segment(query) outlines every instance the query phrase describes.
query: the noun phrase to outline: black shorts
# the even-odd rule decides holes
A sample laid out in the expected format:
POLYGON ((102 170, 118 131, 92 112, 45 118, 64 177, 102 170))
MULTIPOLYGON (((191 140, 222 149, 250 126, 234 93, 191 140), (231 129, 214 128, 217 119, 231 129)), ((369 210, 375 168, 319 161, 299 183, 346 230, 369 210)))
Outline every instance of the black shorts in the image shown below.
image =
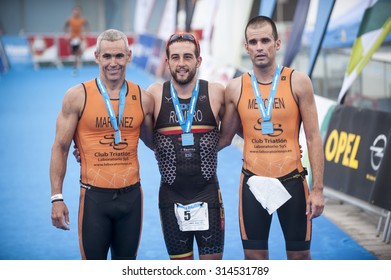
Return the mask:
POLYGON ((195 194, 191 200, 185 198, 168 185, 163 183, 160 187, 159 196, 159 204, 160 214, 164 238, 167 250, 170 258, 175 259, 185 258, 189 256, 193 255, 193 247, 194 239, 196 240, 199 252, 199 255, 204 255, 222 253, 224 245, 224 210, 218 182, 215 181, 206 185, 200 192, 195 194), (181 231, 177 222, 174 209, 174 204, 179 203, 183 205, 194 203, 195 202, 208 202, 209 229, 201 231, 181 231))
MULTIPOLYGON (((306 210, 306 200, 308 196, 308 186, 306 180, 299 177, 299 178, 287 181, 282 183, 292 197, 276 211, 277 213, 284 236, 286 248, 287 251, 300 251, 309 250, 310 246, 312 230, 312 223, 307 219, 306 210)), ((250 190, 247 182, 251 175, 246 175, 242 172, 241 177, 240 194, 239 211, 241 236, 244 249, 263 250, 268 250, 268 243, 272 217, 262 206, 256 199, 250 190)), ((294 171, 286 176, 288 177, 298 173, 298 171, 294 171)))
POLYGON ((80 38, 72 38, 74 39, 70 39, 69 44, 70 44, 71 54, 79 54, 79 53, 81 50, 81 44, 82 42, 80 38))
POLYGON ((109 189, 93 187, 81 187, 79 217, 79 238, 81 254, 83 259, 88 259, 99 260, 106 259, 110 248, 112 259, 125 260, 136 259, 140 239, 142 223, 142 203, 143 197, 140 182, 128 187, 119 189, 109 189))
POLYGON ((71 50, 71 54, 78 54, 80 50, 80 46, 81 48, 80 44, 78 45, 72 45, 70 46, 71 50))

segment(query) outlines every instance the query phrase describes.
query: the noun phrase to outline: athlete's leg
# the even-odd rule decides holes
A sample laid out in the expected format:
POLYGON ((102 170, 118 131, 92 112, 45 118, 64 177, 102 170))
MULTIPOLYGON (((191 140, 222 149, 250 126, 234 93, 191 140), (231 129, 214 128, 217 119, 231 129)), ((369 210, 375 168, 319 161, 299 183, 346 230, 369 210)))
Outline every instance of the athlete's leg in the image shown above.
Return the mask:
POLYGON ((136 259, 141 234, 142 222, 142 207, 143 199, 141 186, 129 192, 120 195, 113 201, 117 213, 113 213, 113 235, 111 247, 112 260, 132 260, 136 259))
POLYGON ((224 212, 222 206, 217 208, 215 207, 209 208, 209 230, 203 231, 195 232, 195 236, 197 243, 199 251, 199 256, 201 260, 221 260, 223 256, 224 242, 224 212))
POLYGON ((203 190, 196 195, 194 199, 197 201, 202 201, 208 203, 208 215, 209 229, 204 231, 198 231, 194 232, 195 238, 198 246, 199 256, 200 260, 221 260, 223 256, 225 231, 225 216, 222 198, 218 182, 217 180, 206 185, 203 190))
POLYGON ((245 260, 268 260, 269 258, 269 254, 268 250, 254 250, 246 249, 244 250, 245 260))
POLYGON ((303 251, 287 251, 287 256, 289 260, 311 260, 311 257, 310 250, 305 250, 303 251))
POLYGON ((107 200, 107 194, 92 191, 81 188, 79 215, 79 241, 82 259, 101 260, 106 260, 110 245, 111 233, 111 223, 105 213, 100 202, 107 200))
POLYGON ((182 232, 179 227, 175 213, 174 208, 175 203, 182 203, 183 205, 184 198, 171 187, 169 185, 162 183, 159 190, 159 207, 161 224, 165 243, 167 250, 169 256, 171 260, 193 260, 194 256, 193 252, 194 236, 193 232, 182 232))
POLYGON ((269 234, 272 218, 268 213, 256 199, 255 197, 249 189, 247 182, 249 177, 242 173, 240 182, 241 182, 239 194, 239 215, 240 229, 245 258, 247 260, 264 260, 269 258, 268 245, 269 234))
POLYGON ((292 197, 282 206, 277 211, 284 236, 286 244, 287 256, 288 259, 302 259, 306 260, 311 259, 310 251, 311 237, 312 223, 308 219, 306 213, 306 199, 308 195, 308 188, 306 182, 299 179, 286 182, 284 185, 292 197))
POLYGON ((218 254, 213 254, 201 255, 199 256, 200 260, 222 260, 223 254, 224 253, 216 253, 218 254))
POLYGON ((163 233, 165 243, 169 256, 171 260, 193 260, 194 258, 193 250, 194 238, 194 234, 191 232, 184 232, 180 231, 175 215, 174 209, 174 205, 171 207, 160 207, 160 215, 163 233))
POLYGON ((81 66, 81 62, 82 50, 81 45, 78 45, 77 49, 75 53, 74 68, 77 68, 81 66))

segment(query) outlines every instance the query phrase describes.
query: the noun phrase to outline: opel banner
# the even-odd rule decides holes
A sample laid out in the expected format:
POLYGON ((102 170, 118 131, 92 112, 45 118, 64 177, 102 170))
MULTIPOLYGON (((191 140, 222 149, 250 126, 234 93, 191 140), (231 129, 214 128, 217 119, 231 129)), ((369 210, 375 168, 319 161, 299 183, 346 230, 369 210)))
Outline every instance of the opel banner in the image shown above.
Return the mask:
MULTIPOLYGON (((387 146, 390 146, 391 118, 391 114, 389 113, 351 107, 350 106, 338 105, 335 109, 330 120, 327 133, 324 144, 325 161, 324 182, 325 186, 335 189, 355 197, 374 204, 377 206, 391 210, 391 191, 389 191, 391 182, 391 172, 382 172, 381 177, 381 183, 377 181, 379 170, 391 170, 390 160, 384 160, 387 146), (376 199, 373 198, 376 193, 376 199)), ((390 150, 387 155, 390 157, 390 150)))

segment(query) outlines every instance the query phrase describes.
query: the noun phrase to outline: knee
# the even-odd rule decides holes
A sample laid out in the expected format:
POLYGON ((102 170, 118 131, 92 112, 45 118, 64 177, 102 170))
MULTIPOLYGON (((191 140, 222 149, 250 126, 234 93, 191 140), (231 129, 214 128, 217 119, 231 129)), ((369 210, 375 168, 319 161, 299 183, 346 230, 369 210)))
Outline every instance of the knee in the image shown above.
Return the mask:
POLYGON ((200 260, 222 260, 223 254, 221 253, 214 253, 216 254, 212 254, 200 255, 200 260))
POLYGON ((287 256, 288 260, 311 260, 311 257, 310 250, 306 250, 304 251, 287 251, 287 256))
POLYGON ((267 260, 269 259, 268 250, 252 250, 246 249, 245 251, 244 249, 245 260, 267 260))

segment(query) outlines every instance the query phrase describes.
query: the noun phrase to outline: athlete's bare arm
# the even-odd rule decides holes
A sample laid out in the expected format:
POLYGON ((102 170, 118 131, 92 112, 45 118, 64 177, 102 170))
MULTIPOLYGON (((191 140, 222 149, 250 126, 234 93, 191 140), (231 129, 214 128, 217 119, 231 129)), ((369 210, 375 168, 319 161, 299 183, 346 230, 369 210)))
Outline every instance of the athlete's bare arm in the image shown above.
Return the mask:
POLYGON ((323 178, 324 158, 322 140, 320 135, 317 112, 312 84, 310 78, 305 73, 294 71, 292 78, 292 87, 295 97, 297 100, 302 118, 309 156, 313 181, 312 188, 307 204, 307 211, 310 219, 320 216, 322 214, 324 207, 323 184, 323 178))
MULTIPOLYGON (((79 117, 83 107, 85 97, 84 94, 84 90, 81 84, 79 84, 66 92, 63 102, 62 107, 57 119, 56 126, 56 133, 54 143, 52 147, 52 151, 50 167, 51 195, 62 194, 63 183, 66 171, 67 161, 69 150, 78 122, 79 117)), ((52 204, 52 223, 55 227, 66 230, 69 230, 69 213, 66 204, 62 201, 58 201, 53 203, 52 204)))
POLYGON ((213 83, 209 82, 208 85, 208 89, 211 106, 214 115, 218 124, 220 123, 223 117, 225 111, 225 107, 224 98, 225 88, 222 84, 218 83, 213 83))
POLYGON ((152 95, 148 92, 144 90, 142 90, 142 106, 144 114, 144 120, 142 126, 141 125, 140 137, 144 144, 151 149, 153 149, 153 133, 154 115, 153 117, 154 111, 154 101, 152 95))
POLYGON ((148 132, 149 136, 148 137, 150 142, 147 146, 151 149, 153 150, 154 149, 153 144, 153 134, 154 124, 158 116, 158 112, 160 111, 163 85, 159 83, 154 83, 148 87, 146 91, 151 99, 152 100, 149 105, 150 115, 150 119, 147 124, 148 126, 148 132))
POLYGON ((240 133, 241 127, 239 115, 237 109, 237 103, 239 98, 241 86, 241 78, 239 77, 230 81, 227 86, 225 90, 225 110, 221 125, 220 134, 220 138, 218 146, 218 151, 225 147, 230 145, 232 140, 236 133, 240 133))
POLYGON ((154 83, 147 88, 147 93, 148 91, 151 95, 154 101, 154 120, 156 121, 157 118, 160 110, 162 97, 163 93, 163 85, 160 83, 154 83))

